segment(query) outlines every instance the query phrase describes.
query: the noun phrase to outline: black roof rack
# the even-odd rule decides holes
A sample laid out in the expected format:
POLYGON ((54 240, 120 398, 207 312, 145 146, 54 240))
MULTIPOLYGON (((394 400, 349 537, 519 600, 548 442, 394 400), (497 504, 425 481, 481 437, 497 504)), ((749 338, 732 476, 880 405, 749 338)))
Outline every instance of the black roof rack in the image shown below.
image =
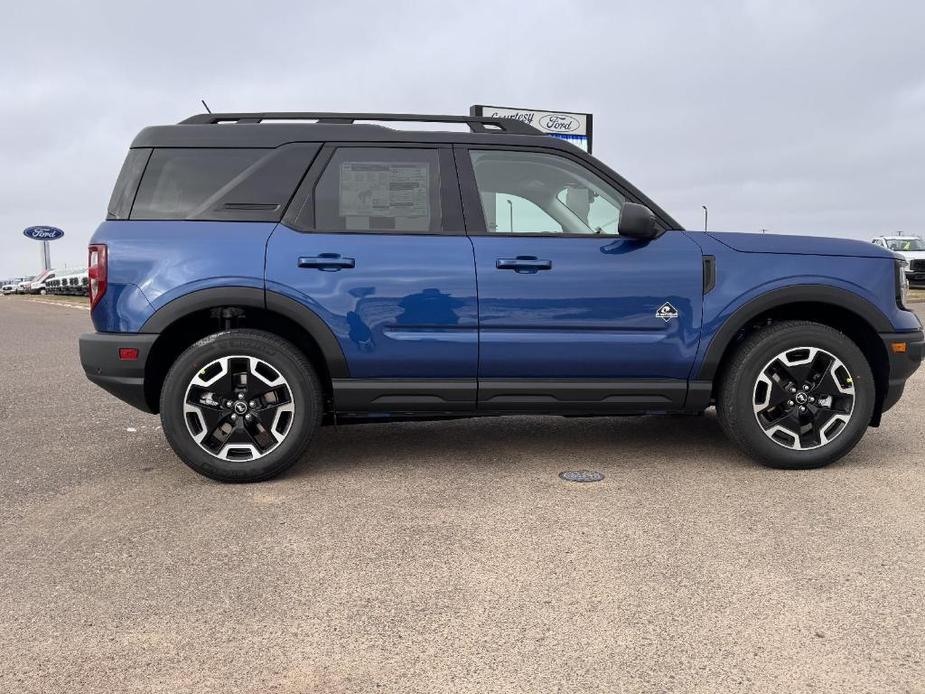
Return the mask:
POLYGON ((473 133, 490 133, 497 132, 509 134, 540 135, 544 133, 528 124, 511 118, 475 116, 463 116, 419 114, 371 113, 303 112, 265 112, 263 113, 211 113, 197 114, 184 120, 179 124, 259 123, 263 121, 284 120, 312 120, 318 123, 333 124, 351 124, 358 120, 451 123, 466 123, 473 133))

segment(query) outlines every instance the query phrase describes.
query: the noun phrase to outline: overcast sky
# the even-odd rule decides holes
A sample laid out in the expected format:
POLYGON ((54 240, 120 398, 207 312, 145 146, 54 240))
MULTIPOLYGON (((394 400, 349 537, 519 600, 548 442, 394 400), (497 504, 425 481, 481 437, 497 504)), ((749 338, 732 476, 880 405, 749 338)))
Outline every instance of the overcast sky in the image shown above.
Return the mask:
POLYGON ((925 3, 769 0, 714 2, 468 2, 447 3, 267 1, 177 2, 40 2, 7 4, 0 33, 0 279, 39 271, 38 244, 21 236, 23 227, 36 224, 60 225, 67 237, 52 244, 53 265, 84 265, 86 242, 104 215, 110 191, 131 139, 144 125, 172 123, 201 110, 201 96, 216 110, 334 110, 466 113, 472 103, 587 111, 595 114, 595 154, 644 190, 689 229, 703 228, 701 203, 710 206, 710 228, 868 237, 897 230, 925 232, 925 3))

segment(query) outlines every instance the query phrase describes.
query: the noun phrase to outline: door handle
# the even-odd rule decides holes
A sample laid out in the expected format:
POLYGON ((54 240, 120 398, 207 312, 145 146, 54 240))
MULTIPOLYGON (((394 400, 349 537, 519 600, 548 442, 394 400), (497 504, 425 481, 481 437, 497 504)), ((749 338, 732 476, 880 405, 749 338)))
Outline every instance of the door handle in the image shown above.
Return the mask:
POLYGON ((355 259, 344 257, 336 253, 322 253, 317 256, 305 257, 298 257, 298 268, 313 268, 331 272, 343 269, 350 269, 355 267, 355 259))
POLYGON ((551 270, 552 266, 551 260, 543 259, 539 259, 534 256, 518 256, 515 258, 498 258, 496 261, 496 268, 500 270, 513 270, 519 273, 534 273, 541 270, 551 270))

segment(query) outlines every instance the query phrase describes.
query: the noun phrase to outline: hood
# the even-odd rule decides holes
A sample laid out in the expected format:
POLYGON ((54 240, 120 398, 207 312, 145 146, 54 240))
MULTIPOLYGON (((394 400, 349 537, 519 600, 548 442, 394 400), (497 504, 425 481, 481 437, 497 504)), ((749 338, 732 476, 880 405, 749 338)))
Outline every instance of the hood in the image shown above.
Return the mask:
POLYGON ((722 232, 707 232, 713 239, 739 252, 837 256, 878 258, 893 259, 894 253, 869 242, 838 238, 772 234, 722 232))

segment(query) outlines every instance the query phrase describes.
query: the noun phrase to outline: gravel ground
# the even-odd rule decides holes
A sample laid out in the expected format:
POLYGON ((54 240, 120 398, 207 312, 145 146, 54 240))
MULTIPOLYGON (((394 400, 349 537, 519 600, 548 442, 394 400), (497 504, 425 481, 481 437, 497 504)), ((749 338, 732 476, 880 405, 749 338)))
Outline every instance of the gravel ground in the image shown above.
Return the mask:
POLYGON ((925 644, 925 371, 915 374, 904 398, 846 459, 825 470, 788 473, 761 468, 741 456, 723 437, 714 416, 604 419, 512 418, 327 428, 304 461, 280 480, 233 487, 205 480, 183 466, 170 451, 155 418, 129 408, 83 379, 75 337, 89 327, 87 313, 71 307, 3 296, 0 301, 0 415, 5 453, 0 474, 0 692, 726 692, 924 692, 925 644), (582 485, 561 481, 559 471, 587 467, 605 472, 604 482, 582 485))

